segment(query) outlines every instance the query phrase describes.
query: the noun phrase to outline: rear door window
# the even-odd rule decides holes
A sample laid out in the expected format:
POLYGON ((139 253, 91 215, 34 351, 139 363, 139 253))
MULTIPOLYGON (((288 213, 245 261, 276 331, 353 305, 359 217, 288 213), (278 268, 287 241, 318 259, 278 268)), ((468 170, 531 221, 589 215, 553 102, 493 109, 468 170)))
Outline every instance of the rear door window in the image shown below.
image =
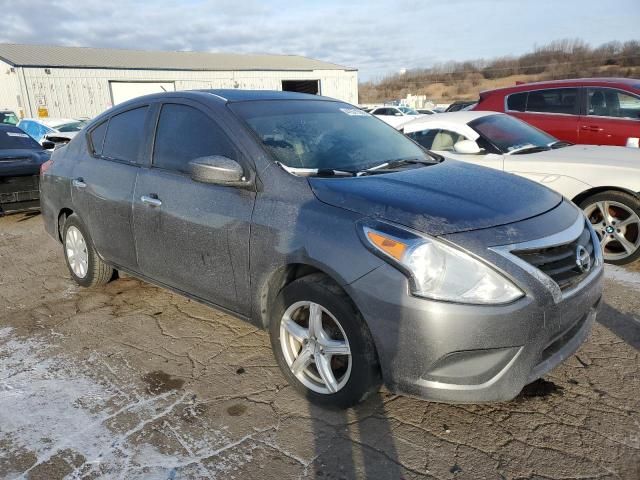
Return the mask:
POLYGON ((537 90, 528 92, 526 107, 526 112, 562 114, 578 114, 578 88, 555 88, 557 89, 537 90))
POLYGON ((589 116, 599 116, 634 119, 640 120, 640 97, 616 89, 608 88, 588 88, 587 92, 587 103, 588 107, 587 111, 589 116))
POLYGON ((521 92, 519 93, 515 93, 508 96, 507 101, 507 110, 511 111, 515 111, 524 112, 526 104, 527 98, 527 92, 521 92))
POLYGON ((165 104, 162 108, 158 123, 154 148, 153 166, 159 168, 185 173, 189 171, 188 163, 198 158, 218 155, 236 159, 235 151, 230 141, 216 123, 203 112, 191 106, 180 104, 165 104))
POLYGON ((144 106, 115 115, 109 120, 101 156, 105 158, 133 163, 137 163, 139 161, 141 149, 145 142, 144 136, 146 115, 148 107, 144 106))

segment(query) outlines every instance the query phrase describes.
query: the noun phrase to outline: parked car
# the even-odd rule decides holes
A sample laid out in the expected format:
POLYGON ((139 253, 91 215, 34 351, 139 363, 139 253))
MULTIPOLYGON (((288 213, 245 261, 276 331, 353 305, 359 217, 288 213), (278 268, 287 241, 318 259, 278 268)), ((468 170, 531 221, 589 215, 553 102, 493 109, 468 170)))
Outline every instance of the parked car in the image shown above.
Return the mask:
POLYGON ((87 119, 70 119, 56 118, 36 119, 29 118, 21 120, 17 126, 27 133, 34 139, 41 144, 46 141, 51 142, 55 145, 63 145, 69 142, 74 136, 78 134, 87 123, 87 119))
POLYGON ((477 103, 477 101, 455 101, 446 108, 443 112, 448 112, 463 111, 472 109, 477 103))
POLYGON ((18 124, 19 120, 18 116, 13 111, 9 110, 0 110, 0 125, 12 125, 14 126, 18 124))
POLYGON ((539 182, 557 191, 583 208, 601 240, 606 261, 617 264, 628 264, 640 257, 640 151, 623 147, 574 145, 557 139, 513 117, 501 113, 472 111, 448 113, 409 122, 402 127, 405 133, 424 147, 448 157, 514 173, 539 182))
POLYGON ((71 278, 84 287, 106 284, 118 269, 225 310, 269 330, 275 357, 286 379, 312 402, 344 407, 362 400, 383 381, 391 390, 443 401, 499 401, 513 398, 528 383, 545 374, 575 351, 588 335, 602 296, 602 257, 597 236, 579 209, 559 194, 526 179, 430 154, 394 129, 352 105, 322 97, 289 92, 212 90, 155 94, 120 104, 97 117, 66 146, 56 150, 42 169, 43 216, 46 230, 61 243, 71 278))
POLYGON ((508 113, 527 122, 561 140, 581 144, 625 146, 638 146, 640 134, 640 80, 624 78, 596 78, 591 79, 563 80, 531 83, 480 93, 480 100, 473 110, 484 111, 488 110, 508 113))
POLYGON ((422 115, 412 108, 401 106, 384 106, 375 108, 368 113, 378 117, 390 125, 395 126, 402 124, 410 119, 422 115))
POLYGON ((0 215, 22 211, 39 209, 39 174, 40 166, 49 159, 49 153, 45 151, 41 145, 36 142, 21 130, 14 126, 6 124, 0 124, 0 215))

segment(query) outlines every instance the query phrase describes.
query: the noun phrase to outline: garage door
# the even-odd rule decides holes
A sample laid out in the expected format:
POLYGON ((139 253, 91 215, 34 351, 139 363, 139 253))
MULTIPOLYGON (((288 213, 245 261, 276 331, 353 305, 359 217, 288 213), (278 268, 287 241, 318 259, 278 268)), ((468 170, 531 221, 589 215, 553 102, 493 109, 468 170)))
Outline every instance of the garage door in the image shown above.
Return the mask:
POLYGON ((144 95, 169 91, 175 91, 175 86, 174 82, 131 82, 111 81, 110 84, 111 96, 113 105, 144 95))

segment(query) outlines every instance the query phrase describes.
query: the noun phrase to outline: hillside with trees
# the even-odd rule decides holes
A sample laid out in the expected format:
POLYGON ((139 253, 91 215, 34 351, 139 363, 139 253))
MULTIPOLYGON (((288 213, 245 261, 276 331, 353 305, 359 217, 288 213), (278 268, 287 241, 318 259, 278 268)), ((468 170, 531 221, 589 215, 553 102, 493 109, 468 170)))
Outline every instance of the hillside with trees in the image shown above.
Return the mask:
POLYGON ((451 102, 457 100, 477 99, 479 91, 513 85, 518 81, 525 82, 558 79, 588 77, 631 77, 640 78, 640 41, 610 42, 593 48, 581 40, 566 40, 553 41, 545 46, 535 48, 532 52, 516 57, 504 57, 487 60, 483 59, 471 61, 442 63, 427 68, 410 70, 389 76, 377 82, 360 83, 359 90, 360 103, 375 103, 405 98, 407 94, 422 95, 435 102, 451 102))

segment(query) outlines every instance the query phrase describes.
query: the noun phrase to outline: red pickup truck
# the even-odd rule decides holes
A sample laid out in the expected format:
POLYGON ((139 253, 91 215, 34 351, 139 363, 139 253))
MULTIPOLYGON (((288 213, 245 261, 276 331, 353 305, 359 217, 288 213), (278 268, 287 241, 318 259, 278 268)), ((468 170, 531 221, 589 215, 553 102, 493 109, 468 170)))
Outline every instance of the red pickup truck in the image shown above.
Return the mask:
POLYGON ((511 87, 481 92, 479 102, 472 110, 504 112, 519 118, 533 125, 559 139, 574 143, 600 145, 637 146, 640 135, 640 79, 618 78, 593 78, 589 79, 560 80, 521 84, 511 87))

